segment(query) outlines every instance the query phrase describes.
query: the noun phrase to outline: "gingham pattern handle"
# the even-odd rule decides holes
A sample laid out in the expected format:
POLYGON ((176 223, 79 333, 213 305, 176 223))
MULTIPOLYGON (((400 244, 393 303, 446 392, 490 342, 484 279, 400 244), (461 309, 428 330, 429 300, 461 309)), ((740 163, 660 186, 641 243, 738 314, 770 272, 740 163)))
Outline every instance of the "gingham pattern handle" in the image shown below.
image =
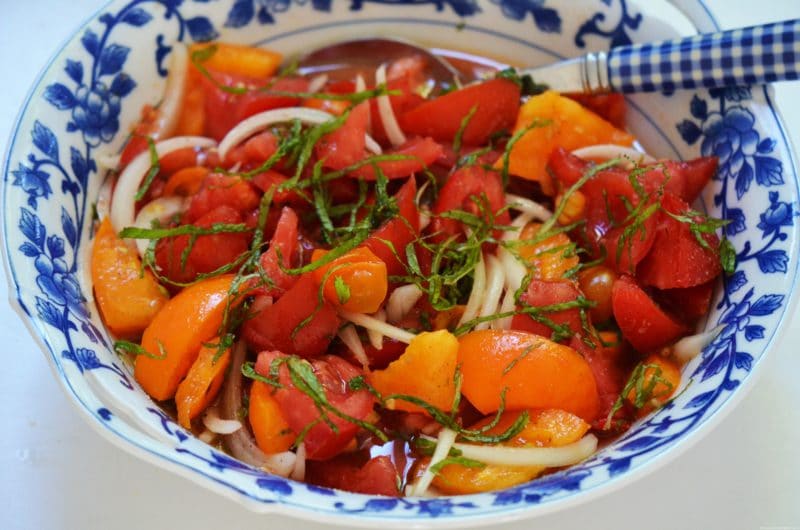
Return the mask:
MULTIPOLYGON (((711 88, 715 87, 760 84, 783 80, 795 80, 800 78, 800 19, 764 25, 649 44, 643 44, 614 48, 608 54, 608 83, 613 90, 623 92, 671 91, 678 88, 691 89, 701 87, 711 88)), ((601 81, 602 58, 597 56, 593 58, 587 57, 585 71, 595 70, 597 79, 601 81)))

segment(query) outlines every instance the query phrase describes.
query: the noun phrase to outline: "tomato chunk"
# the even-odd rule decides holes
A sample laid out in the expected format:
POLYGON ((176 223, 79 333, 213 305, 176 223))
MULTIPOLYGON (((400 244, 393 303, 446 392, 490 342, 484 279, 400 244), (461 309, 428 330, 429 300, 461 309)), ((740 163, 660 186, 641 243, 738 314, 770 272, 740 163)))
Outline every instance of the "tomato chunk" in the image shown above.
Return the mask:
POLYGON ((253 188, 250 183, 237 176, 229 176, 216 173, 212 173, 205 179, 199 192, 193 196, 185 217, 186 223, 192 223, 208 212, 223 205, 235 210, 242 214, 246 214, 258 207, 260 200, 260 196, 253 188))
POLYGON ((416 238, 419 228, 419 214, 416 204, 416 181, 411 177, 401 188, 395 196, 399 209, 399 216, 389 220, 377 229, 373 233, 363 244, 386 264, 388 275, 398 275, 404 273, 406 260, 405 247, 416 238))
POLYGON ((687 330, 683 325, 657 305, 637 283, 632 277, 624 275, 615 282, 612 289, 612 304, 614 316, 625 339, 638 351, 642 353, 647 353, 664 346, 677 338, 687 330))
MULTIPOLYGON (((544 307, 576 300, 581 293, 572 281, 548 281, 532 279, 527 290, 519 299, 529 306, 536 308, 544 307)), ((577 307, 560 311, 542 312, 539 316, 549 321, 555 326, 567 326, 572 333, 578 333, 582 327, 580 311, 577 307)), ((513 317, 511 327, 516 330, 525 331, 550 338, 556 331, 553 327, 542 322, 529 315, 519 314, 513 317)))
POLYGON ((289 355, 298 355, 304 357, 315 357, 325 352, 339 326, 339 319, 335 310, 328 302, 318 302, 319 287, 311 274, 302 274, 297 280, 276 302, 263 308, 246 321, 242 327, 244 338, 253 349, 259 350, 274 349, 289 355))
MULTIPOLYGON (((279 405, 284 418, 293 431, 298 434, 307 430, 304 441, 307 457, 312 460, 326 460, 339 454, 354 438, 360 427, 350 421, 328 411, 327 416, 331 423, 337 427, 333 429, 326 421, 319 421, 320 412, 312 398, 300 390, 293 384, 289 367, 282 363, 279 370, 279 381, 283 388, 277 389, 274 396, 279 405)), ((361 374, 360 370, 339 357, 328 356, 310 362, 314 375, 322 387, 328 403, 343 414, 362 421, 371 415, 375 401, 374 397, 366 390, 352 391, 348 385, 349 381, 361 374)), ((269 376, 272 362, 286 357, 279 352, 273 351, 264 351, 259 354, 255 368, 256 372, 264 376, 269 376)), ((294 359, 298 363, 307 363, 294 359)))
MULTIPOLYGON (((415 137, 408 140, 405 144, 384 153, 386 155, 401 155, 410 158, 394 160, 384 160, 375 163, 385 177, 391 180, 405 177, 424 170, 433 164, 443 156, 444 150, 442 146, 430 138, 415 137)), ((351 172, 350 176, 373 180, 377 177, 374 165, 370 164, 361 167, 351 172)))
POLYGON ((705 246, 700 243, 691 230, 690 223, 675 219, 672 215, 688 218, 691 223, 701 223, 705 220, 692 214, 688 205, 676 196, 666 193, 661 202, 663 208, 650 252, 642 261, 637 270, 637 277, 642 284, 656 287, 660 289, 685 288, 707 283, 719 275, 722 270, 719 252, 719 238, 714 234, 704 234, 700 236, 705 242, 705 246))
POLYGON ((298 238, 298 218, 294 210, 288 207, 283 207, 277 226, 270 242, 269 248, 260 256, 260 263, 265 277, 269 279, 272 283, 262 287, 263 294, 274 296, 280 296, 298 280, 298 275, 291 275, 283 271, 281 267, 290 268, 296 265, 299 251, 298 238))
POLYGON ((370 495, 399 496, 398 483, 398 471, 388 456, 380 456, 369 459, 363 451, 358 453, 341 455, 326 461, 309 461, 306 473, 306 479, 310 484, 370 495))
POLYGON ((503 79, 494 79, 469 86, 425 102, 400 116, 400 123, 404 131, 423 136, 430 136, 439 141, 453 141, 461 126, 461 122, 474 108, 475 112, 463 132, 462 140, 465 145, 484 145, 495 132, 509 130, 513 127, 519 107, 520 87, 511 81, 503 79))

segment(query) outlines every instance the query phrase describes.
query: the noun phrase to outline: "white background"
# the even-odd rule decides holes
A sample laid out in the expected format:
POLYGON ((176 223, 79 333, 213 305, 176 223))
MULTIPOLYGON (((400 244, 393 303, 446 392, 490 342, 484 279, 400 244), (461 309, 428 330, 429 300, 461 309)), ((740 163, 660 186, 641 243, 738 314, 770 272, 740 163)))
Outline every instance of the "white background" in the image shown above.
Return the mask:
MULTIPOLYGON (((77 414, 56 381, 41 352, 9 306, 0 306, 0 402, 6 427, 0 435, 0 501, 0 529, 181 528, 202 529, 293 528, 329 528, 282 517, 252 514, 233 502, 127 454, 98 436, 77 414)), ((541 528, 580 529, 590 528, 721 529, 800 528, 800 318, 796 314, 787 324, 789 330, 760 369, 760 379, 748 397, 709 434, 674 461, 652 474, 608 495, 569 510, 518 523, 496 526, 504 529, 541 528)), ((0 63, 3 72, 0 96, 0 143, 6 142, 19 107, 36 75, 59 45, 104 2, 100 0, 0 0, 0 63)), ((724 28, 800 17, 800 0, 707 0, 708 5, 724 28)), ((800 83, 777 85, 776 97, 795 145, 800 145, 800 83)), ((5 282, 0 280, 0 299, 7 299, 5 282)))

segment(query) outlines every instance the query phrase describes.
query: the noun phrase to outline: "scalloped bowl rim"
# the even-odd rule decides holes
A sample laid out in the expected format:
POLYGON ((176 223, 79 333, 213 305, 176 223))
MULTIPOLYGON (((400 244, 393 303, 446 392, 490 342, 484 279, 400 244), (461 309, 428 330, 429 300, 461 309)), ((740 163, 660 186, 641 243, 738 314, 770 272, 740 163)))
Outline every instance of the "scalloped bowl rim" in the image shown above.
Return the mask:
MULTIPOLYGON (((1 245, 9 290, 8 295, 10 304, 48 360, 48 364, 68 397, 70 402, 93 429, 112 444, 160 468, 164 468, 260 513, 276 514, 331 524, 369 527, 379 522, 393 528, 448 527, 478 526, 488 522, 503 523, 551 513, 598 498, 627 486, 662 467, 692 447, 731 412, 751 390, 763 373, 762 365, 768 352, 782 342, 787 332, 786 321, 796 308, 799 297, 796 288, 800 270, 800 262, 796 265, 792 275, 792 289, 774 333, 762 348, 764 353, 755 360, 745 382, 695 428, 682 436, 679 441, 642 464, 574 494, 533 506, 521 505, 504 512, 461 514, 441 519, 423 518, 387 518, 382 515, 317 512, 300 505, 261 501, 235 489, 232 485, 223 483, 193 467, 175 460, 168 454, 155 451, 126 436, 94 415, 71 387, 67 378, 54 358, 54 354, 43 340, 46 335, 24 308, 9 254, 7 231, 8 225, 4 224, 1 245)), ((75 40, 80 33, 106 9, 120 0, 109 0, 85 18, 61 44, 36 76, 16 116, 4 154, 3 174, 6 179, 10 171, 11 155, 19 134, 23 119, 37 90, 67 45, 75 40)), ((763 87, 765 101, 774 117, 785 145, 796 192, 798 168, 791 139, 786 133, 786 127, 779 108, 774 102, 771 87, 763 87)), ((705 12, 711 24, 718 29, 718 24, 711 11, 702 0, 686 0, 696 2, 705 12)), ((5 185, 3 185, 3 217, 8 208, 5 185)), ((153 439, 133 425, 128 426, 146 439, 153 439)), ((687 15, 695 26, 699 21, 687 15)), ((355 494, 366 499, 374 496, 355 494)))

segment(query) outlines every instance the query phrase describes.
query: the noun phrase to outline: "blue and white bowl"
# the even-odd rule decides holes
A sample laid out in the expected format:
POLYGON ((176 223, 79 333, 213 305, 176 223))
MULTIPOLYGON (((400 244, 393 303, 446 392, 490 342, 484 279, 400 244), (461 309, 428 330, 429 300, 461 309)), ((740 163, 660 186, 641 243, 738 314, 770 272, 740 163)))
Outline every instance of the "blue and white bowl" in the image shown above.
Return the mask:
POLYGON ((539 514, 587 500, 655 469, 695 441, 742 397, 794 305, 798 261, 797 168, 769 89, 757 87, 630 96, 629 127, 654 156, 687 159, 702 155, 720 156, 720 172, 703 195, 703 206, 710 214, 732 220, 724 230, 738 253, 737 271, 718 288, 706 330, 724 324, 724 330, 706 350, 684 368, 682 390, 673 402, 580 465, 504 491, 458 497, 393 499, 340 492, 275 477, 243 464, 196 439, 166 416, 137 385, 128 366, 109 349, 110 342, 92 299, 87 256, 93 205, 104 174, 101 161, 119 150, 144 103, 158 103, 173 43, 218 39, 270 47, 291 55, 337 40, 374 35, 396 35, 430 45, 465 50, 519 64, 539 64, 621 44, 667 38, 681 33, 718 30, 713 18, 700 0, 675 0, 671 11, 623 0, 350 0, 241 0, 210 2, 203 0, 114 0, 87 22, 55 56, 32 89, 12 135, 3 173, 4 248, 14 304, 28 328, 40 343, 70 399, 98 431, 124 449, 237 500, 250 509, 347 524, 404 527, 434 523, 457 527, 539 514))

